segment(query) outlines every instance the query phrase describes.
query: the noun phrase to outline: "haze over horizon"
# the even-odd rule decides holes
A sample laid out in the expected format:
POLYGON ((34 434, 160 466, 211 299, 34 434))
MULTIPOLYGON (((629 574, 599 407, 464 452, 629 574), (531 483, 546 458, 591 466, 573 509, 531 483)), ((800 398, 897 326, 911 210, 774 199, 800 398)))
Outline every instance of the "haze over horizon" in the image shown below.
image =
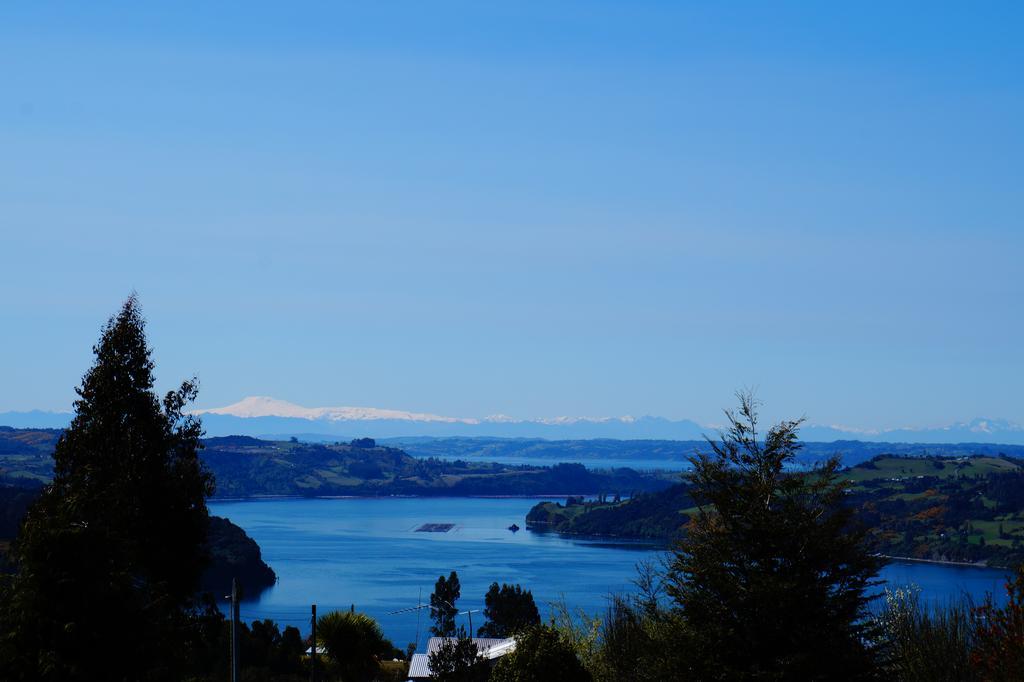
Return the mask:
POLYGON ((1024 423, 1020 397, 1024 234, 1024 93, 1020 3, 941 7, 928 3, 850 7, 785 3, 687 7, 674 3, 412 4, 397 13, 379 5, 253 3, 244 10, 111 3, 100 7, 13 5, 0 9, 0 128, 4 261, 0 274, 0 411, 69 410, 101 325, 134 288, 143 304, 162 391, 195 374, 201 379, 200 409, 262 394, 302 405, 357 405, 459 416, 653 415, 716 424, 738 388, 757 387, 769 421, 806 414, 811 422, 877 430, 945 425, 985 416, 1024 423))
MULTIPOLYGON (((308 407, 266 396, 249 396, 230 405, 191 411, 202 418, 208 436, 244 435, 279 438, 295 435, 309 437, 468 437, 539 438, 561 440, 600 438, 674 440, 692 440, 715 435, 722 423, 700 423, 691 419, 668 419, 657 415, 579 416, 568 415, 522 418, 507 415, 465 416, 444 415, 365 406, 331 406, 308 407)), ((948 424, 921 425, 890 429, 855 427, 806 421, 800 431, 802 440, 820 442, 844 440, 904 443, 982 443, 1016 445, 1024 444, 1024 426, 1003 418, 975 417, 948 424)), ((70 412, 0 412, 0 426, 39 428, 62 427, 70 418, 70 412)))

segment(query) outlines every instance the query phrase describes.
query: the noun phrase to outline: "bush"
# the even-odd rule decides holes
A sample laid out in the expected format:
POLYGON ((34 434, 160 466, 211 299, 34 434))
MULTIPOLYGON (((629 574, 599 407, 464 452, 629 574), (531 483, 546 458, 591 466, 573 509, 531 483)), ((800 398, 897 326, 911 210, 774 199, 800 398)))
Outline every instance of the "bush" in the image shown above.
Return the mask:
POLYGON ((558 631, 553 628, 538 625, 524 630, 517 638, 516 650, 502 657, 491 674, 490 682, 545 682, 549 680, 557 680, 561 682, 590 682, 592 678, 576 656, 571 644, 564 640, 558 631))
POLYGON ((1024 680, 1024 565, 1018 567, 1012 580, 1008 579, 1005 586, 1008 596, 1008 603, 1001 608, 995 606, 990 594, 984 604, 974 611, 977 619, 976 644, 971 660, 984 680, 1024 680))
POLYGON ((920 603, 919 589, 886 589, 885 605, 876 622, 880 625, 882 643, 879 650, 882 655, 882 666, 888 678, 902 682, 968 682, 979 679, 970 659, 975 638, 975 621, 970 603, 967 599, 941 607, 927 608, 920 603))
POLYGON ((322 616, 317 620, 318 640, 345 682, 369 682, 375 679, 380 670, 380 659, 393 656, 394 648, 390 641, 385 638, 379 624, 372 618, 362 613, 334 611, 322 616))

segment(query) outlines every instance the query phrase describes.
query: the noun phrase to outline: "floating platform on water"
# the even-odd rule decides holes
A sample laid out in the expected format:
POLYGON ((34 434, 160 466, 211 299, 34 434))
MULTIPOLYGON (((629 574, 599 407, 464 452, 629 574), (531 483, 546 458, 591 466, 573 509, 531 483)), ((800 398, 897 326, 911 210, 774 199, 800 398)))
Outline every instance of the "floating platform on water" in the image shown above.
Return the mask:
POLYGON ((415 529, 415 532, 421 532, 444 533, 448 532, 455 527, 455 524, 449 523, 426 523, 415 529))

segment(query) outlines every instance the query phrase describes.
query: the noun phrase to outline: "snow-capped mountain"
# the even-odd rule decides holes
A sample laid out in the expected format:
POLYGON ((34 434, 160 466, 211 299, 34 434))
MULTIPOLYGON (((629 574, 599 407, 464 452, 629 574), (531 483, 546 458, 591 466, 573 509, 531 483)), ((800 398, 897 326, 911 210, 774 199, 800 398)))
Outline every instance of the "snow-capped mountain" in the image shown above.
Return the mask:
POLYGON ((365 407, 326 407, 308 408, 285 401, 263 396, 249 396, 236 403, 224 407, 195 411, 196 414, 205 414, 228 415, 242 418, 281 417, 311 420, 346 421, 400 420, 418 422, 478 423, 478 420, 447 417, 431 414, 365 407))
MULTIPOLYGON (((460 437, 539 438, 562 440, 603 438, 620 439, 700 440, 706 435, 716 436, 716 427, 690 421, 648 416, 596 417, 561 417, 522 419, 501 415, 478 418, 460 417, 369 407, 307 407, 265 396, 250 396, 228 406, 197 410, 208 436, 232 435, 316 437, 343 440, 359 437, 460 437)), ((949 443, 996 443, 1024 445, 1024 426, 1002 419, 978 418, 945 426, 880 430, 867 430, 844 426, 807 424, 800 431, 801 439, 810 442, 856 441, 930 444, 949 443)), ((44 428, 59 428, 70 422, 70 413, 34 412, 0 413, 0 426, 44 428)))
POLYGON ((518 419, 505 415, 494 415, 480 419, 367 407, 307 407, 265 396, 251 396, 226 407, 198 410, 194 413, 202 416, 207 432, 214 436, 224 433, 251 435, 292 433, 330 435, 341 437, 458 436, 577 438, 640 438, 691 439, 700 438, 704 429, 692 421, 674 421, 651 417, 558 417, 529 420, 518 419), (637 430, 641 422, 645 428, 637 430))

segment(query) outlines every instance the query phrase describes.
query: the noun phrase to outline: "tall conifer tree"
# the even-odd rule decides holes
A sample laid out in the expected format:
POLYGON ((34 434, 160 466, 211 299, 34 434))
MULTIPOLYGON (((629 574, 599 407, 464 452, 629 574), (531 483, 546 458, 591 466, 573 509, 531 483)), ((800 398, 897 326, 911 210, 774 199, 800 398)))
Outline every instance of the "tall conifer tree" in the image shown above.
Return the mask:
POLYGON ((435 591, 430 595, 431 616, 436 623, 430 630, 437 636, 446 637, 454 636, 456 630, 455 618, 458 612, 455 605, 461 594, 461 588, 458 576, 456 571, 452 571, 447 579, 443 575, 439 577, 435 585, 435 591))
POLYGON ((838 472, 838 457, 810 473, 787 471, 800 447, 797 436, 800 421, 783 421, 762 436, 757 429, 757 403, 751 394, 741 394, 739 412, 726 412, 730 425, 719 442, 709 441, 711 451, 692 458, 693 471, 688 475, 699 511, 675 553, 669 574, 668 592, 678 604, 691 645, 685 664, 695 679, 792 679, 796 680, 863 679, 873 675, 867 608, 870 598, 867 591, 882 563, 866 546, 864 530, 855 522, 853 509, 844 502, 844 484, 838 472))
POLYGON ((7 631, 0 645, 0 659, 12 668, 0 671, 0 677, 28 679, 92 680, 175 679, 177 663, 182 660, 187 616, 205 561, 202 549, 209 517, 204 499, 212 492, 212 481, 199 462, 201 425, 183 410, 197 395, 196 381, 187 381, 160 401, 154 391, 153 366, 139 304, 134 294, 106 325, 94 350, 95 362, 77 390, 74 419, 55 447, 55 478, 28 513, 14 551, 20 570, 10 587, 7 631))

